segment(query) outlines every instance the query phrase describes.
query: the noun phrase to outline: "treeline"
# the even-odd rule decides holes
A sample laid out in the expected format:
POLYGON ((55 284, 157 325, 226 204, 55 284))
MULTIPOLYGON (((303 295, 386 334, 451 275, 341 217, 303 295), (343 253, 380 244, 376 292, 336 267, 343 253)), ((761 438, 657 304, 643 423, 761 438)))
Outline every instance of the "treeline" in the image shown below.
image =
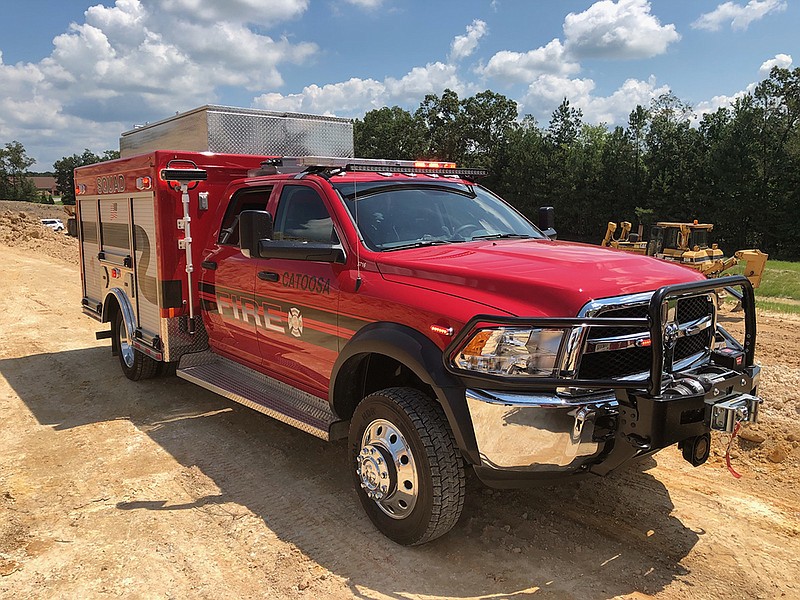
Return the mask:
POLYGON ((426 97, 414 114, 397 107, 374 110, 355 122, 355 155, 366 157, 451 160, 465 166, 486 166, 492 173, 484 182, 535 221, 539 205, 555 206, 559 238, 598 243, 604 235, 607 222, 625 220, 644 225, 646 238, 654 221, 692 221, 715 223, 714 238, 727 253, 756 246, 775 259, 800 260, 800 70, 774 68, 767 79, 729 106, 704 115, 697 123, 689 106, 671 94, 661 96, 647 107, 637 106, 631 113, 626 127, 586 124, 581 113, 565 99, 544 127, 528 116, 519 121, 516 102, 489 90, 461 100, 452 90, 426 97))
POLYGON ((119 158, 119 150, 106 150, 102 155, 98 155, 86 148, 83 153, 63 157, 54 163, 52 172, 44 173, 35 173, 28 171, 29 167, 36 163, 36 160, 28 156, 23 144, 14 140, 0 148, 0 199, 36 202, 53 204, 52 196, 38 191, 31 177, 38 175, 50 175, 56 179, 56 190, 63 204, 75 204, 74 179, 73 170, 78 167, 119 158))
POLYGON ((28 157, 23 145, 17 141, 11 141, 0 148, 0 199, 11 200, 41 200, 35 185, 26 172, 29 167, 36 162, 33 158, 28 157))

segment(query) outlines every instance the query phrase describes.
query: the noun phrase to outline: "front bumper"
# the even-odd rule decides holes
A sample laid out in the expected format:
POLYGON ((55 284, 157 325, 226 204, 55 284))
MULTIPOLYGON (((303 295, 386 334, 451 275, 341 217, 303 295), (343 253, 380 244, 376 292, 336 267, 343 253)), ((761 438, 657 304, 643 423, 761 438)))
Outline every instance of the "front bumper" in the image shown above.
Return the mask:
POLYGON ((756 421, 759 400, 754 394, 760 380, 760 367, 753 366, 737 371, 708 366, 685 375, 698 382, 693 393, 664 394, 654 397, 644 392, 621 390, 575 399, 552 394, 529 394, 467 389, 465 394, 481 462, 474 467, 480 479, 495 487, 517 487, 529 482, 591 473, 605 475, 632 459, 653 453, 663 448, 705 435, 714 429, 728 431, 733 421, 756 421))
POLYGON ((628 461, 676 443, 684 449, 684 457, 696 466, 707 459, 709 432, 714 429, 731 432, 738 421, 755 421, 760 401, 756 394, 761 369, 754 363, 756 329, 754 292, 748 280, 740 275, 725 278, 665 286, 653 292, 646 306, 646 317, 624 317, 532 318, 475 316, 445 351, 446 367, 464 383, 464 398, 476 444, 469 448, 469 457, 482 481, 497 487, 514 487, 528 480, 575 476, 586 472, 604 475, 628 461), (551 377, 528 377, 481 374, 457 368, 453 357, 476 330, 492 326, 563 328, 580 332, 593 327, 644 328, 650 333, 641 339, 650 349, 649 372, 640 377, 580 378, 574 367, 557 369, 551 377), (683 335, 695 335, 681 329, 680 305, 681 299, 741 287, 745 330, 741 344, 716 325, 716 313, 712 313, 713 336, 705 342, 704 354, 687 363, 676 358, 675 347, 683 335))
POLYGON ((490 469, 526 472, 568 473, 576 470, 592 458, 600 454, 609 435, 616 427, 619 405, 615 394, 610 393, 578 401, 570 401, 555 394, 526 394, 467 389, 466 398, 475 434, 482 466, 490 469))

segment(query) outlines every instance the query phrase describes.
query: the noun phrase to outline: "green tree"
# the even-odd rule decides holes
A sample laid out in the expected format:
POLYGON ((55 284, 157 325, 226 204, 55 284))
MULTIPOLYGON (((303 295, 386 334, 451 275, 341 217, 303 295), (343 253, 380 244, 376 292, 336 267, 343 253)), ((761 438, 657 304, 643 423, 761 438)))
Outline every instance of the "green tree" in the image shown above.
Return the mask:
POLYGON ((425 148, 425 133, 420 122, 407 111, 399 107, 395 106, 370 111, 365 114, 363 121, 357 119, 354 123, 354 143, 356 156, 367 158, 383 158, 412 160, 421 157, 425 148))
POLYGON ((539 207, 548 204, 550 197, 549 193, 547 144, 542 131, 533 117, 527 114, 518 127, 514 128, 508 135, 505 151, 505 158, 500 167, 496 189, 502 196, 533 221, 537 222, 536 215, 539 207))
POLYGON ((426 133, 424 153, 424 158, 461 162, 467 152, 468 145, 464 135, 467 127, 466 119, 463 113, 463 106, 458 97, 457 93, 449 89, 445 89, 441 97, 434 94, 427 94, 414 115, 423 126, 426 133))
POLYGON ((466 153, 473 164, 481 164, 488 167, 492 167, 503 152, 503 148, 510 133, 517 128, 518 110, 516 102, 500 94, 487 90, 461 101, 464 132, 468 146, 466 153))
POLYGON ((28 168, 36 162, 33 158, 29 157, 22 143, 18 141, 13 141, 6 144, 0 151, 0 191, 4 197, 14 200, 24 200, 29 201, 33 200, 36 194, 36 188, 32 181, 26 174, 28 168))
POLYGON ((760 221, 757 225, 763 238, 765 250, 786 257, 800 257, 800 218, 798 209, 800 154, 800 67, 791 70, 774 67, 767 78, 758 85, 753 93, 754 107, 760 118, 760 129, 758 139, 759 152, 757 157, 760 179, 759 194, 755 199, 760 221))
POLYGON ((649 111, 650 120, 645 137, 647 174, 647 206, 652 207, 662 220, 692 220, 702 209, 693 197, 693 185, 698 172, 700 140, 699 133, 691 126, 692 108, 671 93, 667 93, 653 100, 649 111))

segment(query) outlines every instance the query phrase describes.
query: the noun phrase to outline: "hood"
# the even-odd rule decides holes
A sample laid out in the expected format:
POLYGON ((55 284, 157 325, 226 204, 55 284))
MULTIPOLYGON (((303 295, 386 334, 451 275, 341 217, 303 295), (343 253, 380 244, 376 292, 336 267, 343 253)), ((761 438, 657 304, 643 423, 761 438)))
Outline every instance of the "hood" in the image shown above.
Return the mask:
POLYGON ((377 261, 382 276, 388 280, 469 299, 504 312, 519 316, 576 316, 581 307, 591 300, 655 290, 661 286, 704 279, 702 275, 692 269, 653 258, 591 245, 547 240, 526 239, 522 240, 487 240, 382 253, 377 261))

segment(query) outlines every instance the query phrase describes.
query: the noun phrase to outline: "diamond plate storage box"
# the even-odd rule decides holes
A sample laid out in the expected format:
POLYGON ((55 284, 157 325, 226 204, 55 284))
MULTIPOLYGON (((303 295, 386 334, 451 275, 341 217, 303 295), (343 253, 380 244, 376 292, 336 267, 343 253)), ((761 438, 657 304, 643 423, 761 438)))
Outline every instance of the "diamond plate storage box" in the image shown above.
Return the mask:
POLYGON ((354 157, 353 125, 350 120, 342 118, 229 107, 212 105, 207 105, 184 113, 122 133, 120 140, 120 152, 122 158, 157 150, 205 151, 237 154, 303 156, 308 155, 354 157))

